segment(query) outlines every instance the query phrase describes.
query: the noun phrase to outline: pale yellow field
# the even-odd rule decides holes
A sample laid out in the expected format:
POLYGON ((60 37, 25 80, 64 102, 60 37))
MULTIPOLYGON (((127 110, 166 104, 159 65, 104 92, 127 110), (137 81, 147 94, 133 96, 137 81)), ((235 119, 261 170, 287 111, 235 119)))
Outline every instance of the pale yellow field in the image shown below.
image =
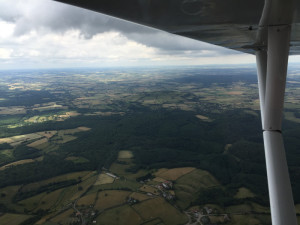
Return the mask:
POLYGON ((56 134, 58 132, 55 130, 53 131, 47 131, 41 132, 37 132, 37 134, 41 135, 49 139, 50 138, 56 134))
POLYGON ((41 150, 47 152, 49 152, 54 151, 59 149, 59 145, 55 144, 57 143, 51 142, 51 144, 48 140, 48 142, 46 142, 35 147, 36 149, 41 150))
POLYGON ((81 114, 75 111, 70 111, 72 112, 66 112, 65 114, 59 115, 55 115, 57 118, 57 120, 63 120, 68 119, 68 118, 77 116, 81 115, 81 114))
POLYGON ((224 150, 225 148, 225 151, 229 150, 230 147, 231 149, 232 144, 226 144, 224 150))
POLYGON ((34 117, 30 117, 29 119, 23 121, 29 123, 33 123, 42 122, 45 118, 46 120, 46 117, 32 116, 34 117))
POLYGON ((46 138, 42 138, 42 139, 35 141, 27 145, 29 147, 33 147, 34 148, 44 143, 48 142, 48 139, 46 138))
POLYGON ((142 201, 146 200, 153 197, 148 196, 148 195, 136 192, 134 192, 129 196, 137 200, 142 201))
POLYGON ((61 105, 59 105, 54 102, 55 103, 50 103, 42 104, 42 106, 34 108, 33 109, 33 110, 37 110, 41 111, 46 110, 54 109, 67 108, 61 105))
POLYGON ((72 129, 60 130, 58 131, 58 135, 62 135, 73 134, 80 132, 88 131, 92 128, 84 127, 79 127, 72 129))
POLYGON ((72 156, 68 157, 67 156, 66 160, 73 161, 75 163, 80 163, 89 162, 89 160, 83 157, 79 157, 72 156))
POLYGON ((88 131, 92 129, 88 127, 80 126, 82 127, 78 127, 77 129, 79 132, 82 131, 88 131))
POLYGON ((90 130, 90 128, 86 127, 77 127, 79 128, 54 131, 48 131, 33 133, 15 136, 10 137, 6 138, 0 138, 0 144, 5 143, 7 143, 13 146, 19 145, 23 142, 28 141, 34 141, 34 142, 27 145, 30 147, 32 147, 40 149, 40 147, 46 144, 47 144, 48 139, 52 137, 57 134, 59 136, 54 138, 57 138, 56 143, 60 144, 68 142, 78 138, 69 134, 74 134, 78 132, 84 132, 90 130), (41 140, 36 140, 39 139, 41 140))
POLYGON ((97 180, 94 185, 96 185, 109 184, 114 182, 114 178, 110 176, 106 175, 108 174, 102 173, 100 175, 99 173, 97 180))
POLYGON ((121 159, 129 159, 133 158, 133 153, 131 151, 127 151, 123 150, 125 151, 120 151, 118 154, 118 158, 121 159))
POLYGON ((79 128, 63 130, 55 131, 48 131, 33 133, 21 135, 14 136, 6 138, 0 138, 0 144, 7 143, 12 145, 13 146, 20 144, 25 141, 36 141, 28 145, 30 147, 36 147, 39 145, 45 144, 49 138, 53 137, 57 132, 59 137, 60 135, 63 139, 58 142, 63 143, 76 139, 76 137, 67 134, 73 134, 78 132, 82 132, 90 130, 90 128, 86 127, 77 127, 79 128), (37 139, 41 139, 42 140, 37 140, 37 139), (45 137, 47 138, 42 138, 45 137))
POLYGON ((24 107, 0 107, 0 115, 13 115, 22 114, 26 114, 27 111, 26 110, 24 107))
POLYGON ((63 144, 71 141, 77 139, 77 137, 70 135, 61 135, 60 137, 62 138, 60 139, 55 140, 56 143, 59 144, 63 144))
POLYGON ((27 160, 22 160, 7 164, 7 165, 0 167, 0 171, 4 170, 13 166, 24 164, 31 163, 35 161, 32 159, 25 159, 27 160))
POLYGON ((232 92, 228 92, 225 94, 232 95, 241 95, 244 93, 241 91, 230 91, 232 92))
POLYGON ((9 124, 11 125, 7 125, 7 128, 13 129, 18 127, 22 127, 24 125, 20 124, 9 124))
POLYGON ((18 142, 13 142, 9 144, 13 147, 17 147, 15 146, 19 145, 23 143, 23 141, 16 141, 18 142))
POLYGON ((165 181, 167 180, 160 177, 156 177, 152 180, 160 183, 165 181))
POLYGON ((155 176, 159 176, 160 174, 165 172, 169 170, 165 168, 162 168, 160 169, 156 172, 154 174, 155 176))
POLYGON ((258 117, 259 116, 257 112, 252 110, 244 110, 245 113, 258 117))
POLYGON ((41 138, 42 136, 36 133, 31 133, 29 134, 13 136, 8 138, 0 138, 0 144, 4 143, 8 143, 11 144, 15 142, 18 142, 29 141, 41 138))
POLYGON ((92 116, 97 115, 104 116, 119 115, 123 115, 126 113, 122 112, 94 112, 92 113, 87 113, 83 115, 88 116, 92 116))
POLYGON ((255 194, 248 189, 247 188, 241 187, 240 189, 239 187, 237 194, 233 197, 241 199, 246 198, 251 198, 256 196, 255 194))
POLYGON ((150 100, 144 100, 143 103, 146 104, 158 104, 158 101, 156 99, 152 99, 150 100))
POLYGON ((179 109, 186 111, 192 111, 194 110, 193 105, 187 104, 162 104, 163 109, 164 108, 179 109))
POLYGON ((111 190, 107 190, 109 191, 103 191, 98 193, 98 199, 96 203, 94 208, 98 210, 102 210, 115 206, 121 205, 125 203, 126 202, 126 198, 132 193, 128 191, 111 190))
POLYGON ((174 196, 176 195, 175 191, 173 190, 169 190, 169 193, 174 196))
POLYGON ((185 167, 183 168, 179 168, 169 169, 165 171, 159 171, 153 175, 168 180, 176 180, 182 176, 191 172, 196 169, 192 167, 185 167))
POLYGON ((212 120, 210 118, 202 115, 196 115, 197 118, 204 121, 210 122, 212 120))
POLYGON ((3 170, 4 170, 13 166, 15 166, 25 164, 34 162, 38 161, 42 161, 43 159, 43 157, 38 157, 40 158, 32 159, 21 160, 11 163, 10 163, 1 167, 0 166, 0 171, 3 170))

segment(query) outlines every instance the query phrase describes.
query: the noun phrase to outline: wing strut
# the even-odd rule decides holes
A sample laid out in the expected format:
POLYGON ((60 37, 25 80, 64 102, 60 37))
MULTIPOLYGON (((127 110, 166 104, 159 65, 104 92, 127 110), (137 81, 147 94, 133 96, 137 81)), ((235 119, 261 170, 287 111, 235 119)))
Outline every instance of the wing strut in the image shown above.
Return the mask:
POLYGON ((282 135, 281 130, 282 117, 287 71, 288 59, 290 43, 291 25, 291 15, 293 15, 293 8, 292 10, 293 1, 288 1, 289 7, 283 7, 286 11, 284 15, 276 12, 287 2, 279 0, 271 1, 267 0, 265 6, 262 18, 260 24, 257 41, 261 47, 256 50, 256 56, 258 75, 259 90, 262 122, 267 172, 272 221, 272 225, 297 225, 297 221, 289 175, 282 135), (277 19, 287 18, 285 23, 278 23, 277 19))

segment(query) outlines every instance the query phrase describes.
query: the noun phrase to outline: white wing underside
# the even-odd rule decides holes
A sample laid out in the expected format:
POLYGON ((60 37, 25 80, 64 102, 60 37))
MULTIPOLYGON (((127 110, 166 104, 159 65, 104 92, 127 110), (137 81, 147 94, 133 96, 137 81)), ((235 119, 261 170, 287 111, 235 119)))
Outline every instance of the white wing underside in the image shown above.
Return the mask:
MULTIPOLYGON (((236 50, 247 53, 254 54, 257 47, 257 33, 264 5, 264 0, 168 0, 87 0, 56 0, 58 1, 88 9, 105 14, 162 30, 175 34, 236 50)), ((290 55, 295 55, 300 54, 300 15, 295 15, 292 26, 290 55)), ((295 11, 300 8, 300 1, 297 1, 295 11)))

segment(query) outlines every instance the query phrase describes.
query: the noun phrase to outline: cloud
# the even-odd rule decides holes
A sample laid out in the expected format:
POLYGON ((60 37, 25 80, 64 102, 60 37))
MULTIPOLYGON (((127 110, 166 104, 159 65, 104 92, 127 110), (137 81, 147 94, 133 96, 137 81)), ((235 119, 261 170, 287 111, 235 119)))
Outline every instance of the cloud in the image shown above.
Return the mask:
POLYGON ((4 0, 0 0, 0 65, 4 64, 32 67, 72 66, 131 65, 165 64, 169 65, 190 64, 199 64, 215 60, 220 61, 226 54, 226 59, 233 61, 237 59, 236 55, 240 56, 242 54, 237 52, 205 43, 171 34, 104 15, 83 9, 48 0, 16 0, 12 1, 4 0))
POLYGON ((12 49, 0 48, 0 59, 9 59, 10 58, 13 51, 12 49))
POLYGON ((206 52, 210 52, 210 54, 214 53, 216 55, 224 54, 228 55, 235 54, 240 54, 238 52, 203 42, 180 36, 172 34, 165 32, 159 32, 149 33, 145 34, 136 32, 138 33, 133 33, 125 34, 128 38, 134 40, 147 46, 155 47, 160 50, 159 52, 163 54, 169 53, 170 54, 179 54, 189 52, 193 52, 193 54, 197 54, 206 52))
POLYGON ((236 54, 238 53, 225 49, 221 49, 218 47, 194 40, 177 36, 151 28, 118 19, 91 11, 64 4, 47 0, 13 0, 15 1, 0 0, 0 18, 5 21, 15 23, 14 35, 21 36, 26 34, 34 30, 43 33, 53 32, 62 34, 70 30, 79 30, 83 38, 89 39, 98 34, 111 31, 116 31, 130 39, 147 46, 156 48, 161 50, 164 55, 168 51, 172 54, 176 54, 180 51, 201 51, 205 50, 216 51, 221 51, 227 54, 236 54))
POLYGON ((141 32, 145 33, 152 32, 157 32, 143 26, 131 23, 102 14, 57 2, 48 0, 13 0, 15 1, 0 0, 0 18, 5 21, 9 22, 13 22, 16 24, 15 33, 17 35, 23 35, 33 30, 42 30, 54 32, 64 32, 73 29, 79 29, 85 38, 90 38, 96 34, 114 30, 124 33, 141 32))

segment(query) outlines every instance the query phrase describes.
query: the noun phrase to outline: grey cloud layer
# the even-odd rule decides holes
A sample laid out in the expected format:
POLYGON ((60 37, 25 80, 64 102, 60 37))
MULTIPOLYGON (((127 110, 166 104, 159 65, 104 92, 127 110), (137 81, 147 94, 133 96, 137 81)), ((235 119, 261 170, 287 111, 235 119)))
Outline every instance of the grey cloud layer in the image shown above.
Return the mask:
POLYGON ((209 50, 211 56, 222 54, 235 54, 237 53, 226 49, 221 49, 214 46, 186 38, 184 38, 132 23, 117 19, 104 15, 86 10, 48 0, 16 0, 12 1, 4 0, 0 0, 0 19, 17 24, 16 25, 14 33, 17 37, 23 35, 33 30, 37 30, 40 32, 56 32, 63 33, 71 29, 79 29, 83 37, 88 39, 97 34, 109 31, 118 31, 128 38, 147 46, 156 48, 160 54, 184 54, 184 51, 189 51, 198 52, 197 55, 203 53, 203 50, 209 50))

